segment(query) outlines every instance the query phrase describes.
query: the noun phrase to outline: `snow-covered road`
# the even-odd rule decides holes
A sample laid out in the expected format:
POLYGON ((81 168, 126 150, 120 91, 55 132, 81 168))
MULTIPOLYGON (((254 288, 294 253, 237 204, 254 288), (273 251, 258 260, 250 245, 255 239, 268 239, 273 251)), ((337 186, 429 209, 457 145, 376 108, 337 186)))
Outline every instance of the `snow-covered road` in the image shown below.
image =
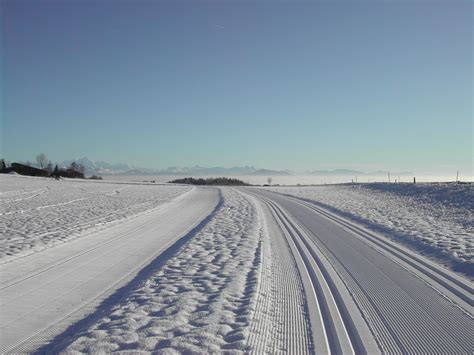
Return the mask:
POLYGON ((13 352, 26 352, 36 349, 51 340, 51 338, 88 314, 102 301, 116 290, 131 281, 140 272, 174 244, 210 215, 219 202, 218 189, 196 188, 144 215, 129 221, 55 247, 3 265, 0 280, 0 353, 13 352))
MULTIPOLYGON (((131 219, 126 218, 74 238, 66 237, 61 244, 44 243, 45 249, 36 248, 33 242, 36 233, 25 233, 24 237, 32 246, 27 254, 17 253, 1 265, 0 290, 0 353, 39 351, 43 353, 100 353, 136 351, 172 353, 200 353, 239 352, 308 354, 315 353, 443 353, 469 354, 473 348, 473 287, 472 282, 382 235, 316 203, 254 187, 171 187, 164 186, 135 187, 143 195, 130 202, 138 203, 149 193, 170 198, 131 219)), ((81 203, 61 205, 65 209, 51 211, 58 217, 87 210, 81 203)), ((53 195, 45 191, 35 202, 42 206, 48 204, 53 195)), ((97 209, 113 210, 107 197, 97 201, 97 209)), ((66 199, 59 193, 56 200, 60 202, 66 199)), ((120 204, 127 206, 126 198, 120 204)))
POLYGON ((472 283, 394 243, 385 238, 363 229, 312 204, 290 197, 258 189, 252 189, 251 193, 261 200, 272 212, 274 218, 284 232, 299 268, 303 282, 314 344, 316 352, 349 353, 369 352, 404 353, 472 353, 473 343, 472 283))

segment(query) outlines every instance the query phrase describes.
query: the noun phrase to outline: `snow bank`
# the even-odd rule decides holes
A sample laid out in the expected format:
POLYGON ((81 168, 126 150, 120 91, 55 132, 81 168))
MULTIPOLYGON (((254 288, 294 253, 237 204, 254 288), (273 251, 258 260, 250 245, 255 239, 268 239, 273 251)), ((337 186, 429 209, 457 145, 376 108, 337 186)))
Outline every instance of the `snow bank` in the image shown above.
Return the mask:
POLYGON ((208 353, 239 350, 248 350, 247 341, 249 333, 249 326, 255 310, 255 302, 261 265, 261 239, 262 229, 255 206, 233 189, 222 189, 223 203, 212 219, 173 257, 158 271, 141 286, 136 289, 88 329, 79 334, 75 341, 66 349, 67 353, 76 351, 90 353, 120 351, 160 351, 166 353, 208 353))
POLYGON ((48 178, 35 178, 0 174, 0 264, 11 260, 76 238, 82 233, 96 231, 111 223, 127 219, 150 210, 169 201, 190 189, 184 186, 122 184, 115 184, 82 180, 62 180, 58 181, 48 178))
POLYGON ((374 184, 354 184, 301 187, 271 187, 273 191, 298 197, 316 202, 366 226, 379 231, 424 253, 428 254, 445 262, 454 269, 472 275, 472 265, 474 261, 474 188, 472 184, 437 183, 429 184, 400 184, 376 183, 374 184))

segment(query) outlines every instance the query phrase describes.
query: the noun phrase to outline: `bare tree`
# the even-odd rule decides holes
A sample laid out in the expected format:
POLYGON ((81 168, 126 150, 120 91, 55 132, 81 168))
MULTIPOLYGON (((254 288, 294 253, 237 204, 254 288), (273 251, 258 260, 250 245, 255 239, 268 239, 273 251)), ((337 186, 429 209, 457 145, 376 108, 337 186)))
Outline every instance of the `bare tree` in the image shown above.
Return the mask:
POLYGON ((268 184, 271 185, 272 181, 272 177, 268 177, 267 180, 268 184))
POLYGON ((40 166, 41 169, 43 169, 47 167, 49 161, 44 153, 41 153, 36 156, 36 160, 40 166))
POLYGON ((77 171, 78 164, 77 166, 77 164, 74 160, 70 165, 69 169, 73 171, 77 171))

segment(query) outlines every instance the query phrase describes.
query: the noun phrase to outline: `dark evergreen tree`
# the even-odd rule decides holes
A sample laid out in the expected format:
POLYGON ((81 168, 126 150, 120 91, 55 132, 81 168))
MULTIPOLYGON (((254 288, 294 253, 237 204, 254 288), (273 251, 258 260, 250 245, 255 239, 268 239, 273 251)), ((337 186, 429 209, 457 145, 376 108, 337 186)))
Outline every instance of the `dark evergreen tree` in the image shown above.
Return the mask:
POLYGON ((57 179, 59 179, 60 175, 59 169, 57 164, 56 166, 55 164, 54 172, 53 170, 52 176, 56 178, 57 179))

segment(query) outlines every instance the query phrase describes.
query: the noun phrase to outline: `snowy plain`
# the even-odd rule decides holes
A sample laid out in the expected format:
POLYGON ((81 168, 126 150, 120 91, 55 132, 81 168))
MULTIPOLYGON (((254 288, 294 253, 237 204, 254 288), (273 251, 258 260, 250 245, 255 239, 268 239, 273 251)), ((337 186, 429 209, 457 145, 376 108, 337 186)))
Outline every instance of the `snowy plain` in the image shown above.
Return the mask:
MULTIPOLYGON (((362 277, 358 282, 369 282, 376 273, 381 275, 400 267, 391 280, 384 276, 368 296, 375 303, 397 296, 403 306, 428 308, 420 314, 436 326, 450 330, 453 323, 460 324, 459 337, 451 345, 462 350, 469 347, 468 332, 473 319, 466 296, 470 290, 466 280, 459 282, 465 287, 458 292, 449 279, 441 286, 427 276, 409 266, 364 240, 361 233, 346 237, 364 247, 361 253, 348 249, 352 253, 376 260, 380 265, 369 274, 344 274, 331 259, 330 253, 347 249, 325 250, 305 235, 308 245, 318 258, 330 285, 324 296, 319 293, 316 279, 308 280, 308 275, 319 275, 318 266, 308 265, 297 239, 307 233, 297 225, 321 219, 310 231, 320 236, 324 232, 331 241, 342 233, 351 232, 309 209, 298 205, 295 211, 307 214, 307 218, 298 219, 278 208, 294 200, 285 196, 271 197, 270 190, 304 199, 346 219, 398 241, 410 238, 417 243, 405 243, 410 249, 427 246, 459 265, 472 266, 472 230, 473 202, 471 185, 451 184, 370 184, 252 188, 239 189, 121 182, 66 180, 56 181, 49 179, 0 175, 1 191, 0 237, 5 253, 0 260, 3 269, 0 287, 1 316, 11 322, 4 325, 4 339, 15 339, 15 327, 33 332, 47 325, 54 340, 43 336, 35 343, 28 341, 23 349, 38 348, 42 352, 89 353, 133 352, 184 353, 256 352, 261 353, 311 353, 324 350, 316 339, 323 339, 331 349, 341 333, 365 335, 364 346, 370 345, 376 354, 387 345, 399 350, 407 346, 420 350, 432 349, 434 345, 422 337, 409 345, 403 330, 414 319, 391 318, 388 305, 374 313, 351 280, 362 277), (62 293, 60 306, 53 298, 49 303, 37 294, 51 295, 51 285, 62 293), (92 289, 101 290, 106 276, 110 296, 94 294, 92 289), (399 333, 384 335, 387 322, 401 329, 399 333), (80 310, 73 319, 61 316, 72 306, 80 310), (344 309, 350 303, 351 319, 339 319, 344 309), (446 325, 436 318, 439 308, 446 312, 446 325), (422 299, 419 303, 405 297, 406 291, 422 299), (61 320, 58 324, 45 322, 56 314, 61 320), (396 284, 401 286, 386 294, 381 292, 396 284), (27 321, 31 307, 38 315, 27 321), (402 288, 408 279, 413 284, 409 290, 402 288), (78 286, 93 280, 94 287, 78 286), (317 337, 315 323, 320 329, 321 337, 317 337), (121 280, 122 288, 118 289, 115 280, 121 280), (131 268, 135 277, 125 276, 131 268), (78 272, 86 264, 89 271, 78 272), (49 230, 52 220, 58 225, 49 230), (347 301, 340 305, 341 296, 347 301), (19 313, 26 325, 20 323, 19 313)), ((438 328, 427 333, 432 340, 447 333, 438 328)), ((420 327, 412 329, 414 339, 425 330, 420 327)), ((355 265, 376 267, 364 259, 355 265)), ((354 340, 347 336, 348 350, 354 340)))
POLYGON ((74 239, 87 233, 91 233, 109 226, 115 223, 129 219, 151 210, 190 190, 187 186, 130 184, 112 183, 105 181, 98 181, 70 179, 33 178, 24 176, 0 174, 0 264, 74 239))
POLYGON ((472 269, 474 262, 474 184, 438 183, 401 184, 375 183, 370 184, 347 184, 291 187, 287 186, 270 187, 269 190, 311 201, 336 213, 352 220, 369 228, 380 232, 396 241, 404 243, 423 254, 432 256, 453 269, 474 277, 474 273, 472 269))
MULTIPOLYGON (((256 199, 233 189, 221 188, 222 204, 206 225, 157 271, 140 284, 86 328, 77 334, 65 350, 69 353, 128 351, 156 351, 160 353, 196 353, 245 352, 274 353, 280 351, 290 353, 310 353, 324 348, 315 339, 325 340, 330 343, 341 336, 341 332, 331 332, 329 327, 317 338, 309 314, 317 305, 309 306, 312 292, 302 288, 303 270, 295 271, 299 253, 291 249, 267 210, 256 199)), ((355 300, 369 325, 373 335, 360 323, 348 333, 357 332, 366 337, 372 353, 379 353, 378 347, 388 352, 406 348, 423 352, 429 349, 435 352, 435 339, 446 336, 441 329, 429 330, 440 325, 452 330, 453 321, 460 326, 458 339, 451 343, 437 341, 441 353, 453 348, 462 353, 469 345, 467 335, 472 316, 459 308, 428 286, 416 276, 408 273, 397 279, 404 269, 395 263, 382 272, 370 262, 373 271, 371 277, 363 276, 360 282, 372 285, 376 281, 381 283, 368 293, 369 298, 382 309, 374 313, 349 280, 354 276, 344 275, 350 295, 345 296, 347 304, 355 300), (404 306, 408 308, 402 322, 392 311, 404 306), (385 321, 395 328, 394 335, 386 335, 385 321), (373 277, 377 273, 384 274, 393 271, 392 279, 373 277), (392 306, 384 305, 386 297, 401 302, 392 306), (401 286, 405 283, 413 283, 407 290, 399 289, 397 283, 401 286), (446 326, 437 310, 446 313, 446 326), (424 321, 430 324, 426 329, 419 326, 424 321), (407 336, 402 330, 406 327, 412 329, 407 336), (417 317, 409 317, 416 309, 417 317), (386 295, 380 290, 390 289, 386 295), (428 309, 420 312, 419 307, 428 309)), ((322 308, 319 325, 338 319, 338 310, 331 315, 322 308)), ((323 296, 318 290, 316 300, 323 303, 339 297, 333 289, 333 295, 323 296)), ((369 248, 376 258, 371 262, 380 262, 379 252, 369 248)), ((340 327, 351 327, 343 320, 340 327)), ((349 312, 358 313, 357 307, 349 312)), ((339 277, 333 274, 333 282, 339 277)), ((329 257, 321 255, 321 260, 329 257)))

